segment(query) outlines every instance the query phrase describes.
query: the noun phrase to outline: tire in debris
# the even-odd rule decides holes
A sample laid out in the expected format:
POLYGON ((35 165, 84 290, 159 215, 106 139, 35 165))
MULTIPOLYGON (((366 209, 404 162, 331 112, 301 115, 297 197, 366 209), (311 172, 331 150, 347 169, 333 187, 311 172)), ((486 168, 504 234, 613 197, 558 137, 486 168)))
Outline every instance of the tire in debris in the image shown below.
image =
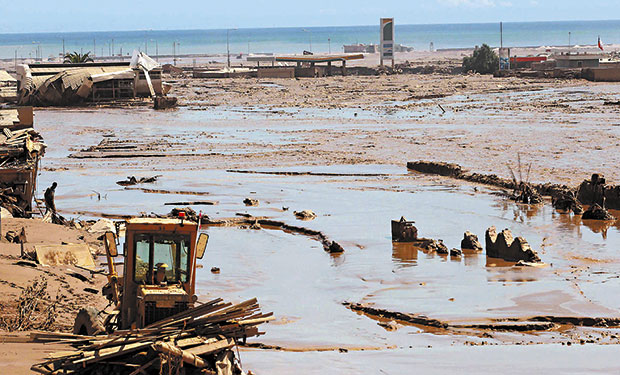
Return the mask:
POLYGON ((75 320, 73 332, 74 334, 85 335, 94 335, 101 332, 105 332, 103 325, 99 318, 98 310, 92 307, 87 307, 81 309, 77 315, 75 320))

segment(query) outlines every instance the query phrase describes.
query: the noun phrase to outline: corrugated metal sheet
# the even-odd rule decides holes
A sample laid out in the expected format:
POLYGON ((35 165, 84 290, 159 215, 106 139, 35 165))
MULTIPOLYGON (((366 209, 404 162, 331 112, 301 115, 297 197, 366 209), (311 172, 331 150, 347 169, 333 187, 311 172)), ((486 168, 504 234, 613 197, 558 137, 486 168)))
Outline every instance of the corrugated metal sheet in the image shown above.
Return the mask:
POLYGON ((69 66, 55 67, 38 67, 35 65, 30 65, 29 67, 33 75, 39 75, 43 74, 50 75, 54 75, 64 71, 68 71, 82 69, 92 70, 93 74, 102 73, 107 73, 121 71, 128 69, 128 66, 104 66, 82 67, 73 67, 69 66))
POLYGON ((17 80, 4 70, 0 70, 0 81, 5 81, 16 82, 17 80))

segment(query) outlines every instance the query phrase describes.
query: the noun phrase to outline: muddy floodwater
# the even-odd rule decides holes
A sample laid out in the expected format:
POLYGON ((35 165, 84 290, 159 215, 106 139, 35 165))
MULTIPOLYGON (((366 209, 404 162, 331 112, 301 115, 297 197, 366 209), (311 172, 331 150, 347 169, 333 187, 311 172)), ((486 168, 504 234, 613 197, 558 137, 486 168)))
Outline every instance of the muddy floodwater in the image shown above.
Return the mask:
MULTIPOLYGON (((526 320, 535 317, 620 318, 620 222, 597 223, 555 211, 548 202, 533 207, 508 201, 497 189, 409 172, 404 163, 366 162, 326 157, 322 164, 319 155, 312 130, 332 128, 343 133, 351 130, 350 147, 341 136, 334 139, 334 153, 340 146, 360 150, 369 145, 366 133, 351 131, 366 126, 380 132, 378 125, 331 120, 324 124, 307 121, 289 123, 292 119, 266 120, 261 113, 221 118, 214 116, 197 117, 190 109, 159 113, 145 110, 140 114, 121 109, 96 112, 58 110, 37 112, 37 125, 49 146, 39 181, 40 190, 57 180, 57 206, 63 215, 93 219, 106 215, 166 214, 173 206, 165 203, 209 201, 217 204, 190 206, 214 219, 235 217, 239 213, 260 216, 320 231, 346 249, 342 254, 328 254, 317 239, 272 227, 209 226, 202 229, 210 234, 209 246, 197 274, 197 290, 201 300, 219 297, 234 301, 257 297, 264 312, 274 311, 276 320, 261 327, 266 333, 255 340, 268 349, 242 348, 242 365, 258 374, 328 374, 479 373, 598 373, 618 372, 617 356, 620 330, 584 325, 556 324, 552 329, 519 331, 479 328, 486 324, 526 320), (450 248, 459 248, 464 231, 472 231, 484 243, 485 230, 492 225, 526 238, 545 264, 541 267, 522 267, 478 253, 467 252, 461 257, 443 256, 391 241, 390 221, 403 216, 415 222, 421 236, 442 240, 450 248), (77 158, 68 157, 108 138, 148 144, 169 157, 77 158), (450 329, 394 322, 350 310, 344 302, 368 304, 379 309, 421 315, 446 323, 450 329), (162 175, 156 183, 122 187, 115 182, 133 175, 137 177, 162 175), (318 216, 312 221, 297 221, 293 211, 312 210, 318 216), (259 206, 249 207, 242 204, 245 198, 259 199, 259 206), (211 273, 211 267, 220 267, 220 273, 211 273), (304 154, 306 145, 314 151, 304 154)), ((403 122, 389 118, 388 132, 416 132, 420 124, 403 122)), ((438 123, 436 132, 449 125, 438 123)))

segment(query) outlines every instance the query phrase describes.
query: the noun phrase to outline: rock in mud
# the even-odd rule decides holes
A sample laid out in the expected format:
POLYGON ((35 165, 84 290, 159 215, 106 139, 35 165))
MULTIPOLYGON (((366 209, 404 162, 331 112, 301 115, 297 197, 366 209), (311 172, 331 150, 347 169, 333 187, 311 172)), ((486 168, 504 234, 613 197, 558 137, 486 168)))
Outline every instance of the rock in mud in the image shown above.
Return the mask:
POLYGON ((477 251, 481 251, 484 249, 483 248, 476 235, 468 231, 464 232, 464 237, 461 242, 461 249, 465 250, 464 249, 477 251))
POLYGON ((425 244, 424 248, 428 250, 437 252, 439 254, 449 255, 449 250, 442 240, 430 240, 425 244))
POLYGON ((309 210, 305 210, 301 211, 294 211, 294 215, 299 219, 302 220, 312 220, 316 218, 317 216, 313 211, 309 210))
POLYGON ((344 248, 341 245, 334 241, 332 241, 328 248, 328 251, 331 253, 342 253, 344 252, 344 248))
POLYGON ((537 253, 533 250, 525 239, 521 237, 514 238, 510 230, 505 229, 497 235, 497 229, 493 226, 486 230, 485 240, 487 257, 500 258, 509 261, 517 262, 522 260, 523 261, 533 263, 541 261, 537 253))
POLYGON ((415 242, 418 238, 418 232, 417 228, 413 225, 414 221, 408 221, 403 217, 399 220, 391 220, 392 242, 415 242))
POLYGON ((606 221, 611 220, 615 220, 615 217, 612 215, 605 209, 595 203, 588 208, 582 215, 582 219, 587 220, 604 220, 606 221))
POLYGON ((243 202, 246 206, 257 206, 259 205, 259 201, 258 199, 250 198, 245 198, 243 202))
POLYGON ((450 255, 454 257, 458 257, 462 256, 462 250, 460 249, 454 248, 450 250, 450 255))

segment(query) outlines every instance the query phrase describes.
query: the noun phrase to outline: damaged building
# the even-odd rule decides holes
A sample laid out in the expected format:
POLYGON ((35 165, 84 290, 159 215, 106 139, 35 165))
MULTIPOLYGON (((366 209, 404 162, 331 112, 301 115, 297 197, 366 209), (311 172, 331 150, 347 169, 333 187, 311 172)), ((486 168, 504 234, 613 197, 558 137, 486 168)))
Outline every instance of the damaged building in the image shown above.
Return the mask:
POLYGON ((40 106, 71 105, 93 102, 130 100, 138 97, 165 96, 172 86, 162 81, 162 70, 161 66, 145 54, 136 53, 130 62, 98 62, 67 64, 26 64, 17 66, 19 104, 40 106))
POLYGON ((44 154, 46 146, 40 134, 33 129, 33 112, 31 107, 24 107, 16 109, 6 109, 0 111, 0 206, 4 207, 13 217, 31 217, 32 204, 35 193, 39 161, 44 154))

